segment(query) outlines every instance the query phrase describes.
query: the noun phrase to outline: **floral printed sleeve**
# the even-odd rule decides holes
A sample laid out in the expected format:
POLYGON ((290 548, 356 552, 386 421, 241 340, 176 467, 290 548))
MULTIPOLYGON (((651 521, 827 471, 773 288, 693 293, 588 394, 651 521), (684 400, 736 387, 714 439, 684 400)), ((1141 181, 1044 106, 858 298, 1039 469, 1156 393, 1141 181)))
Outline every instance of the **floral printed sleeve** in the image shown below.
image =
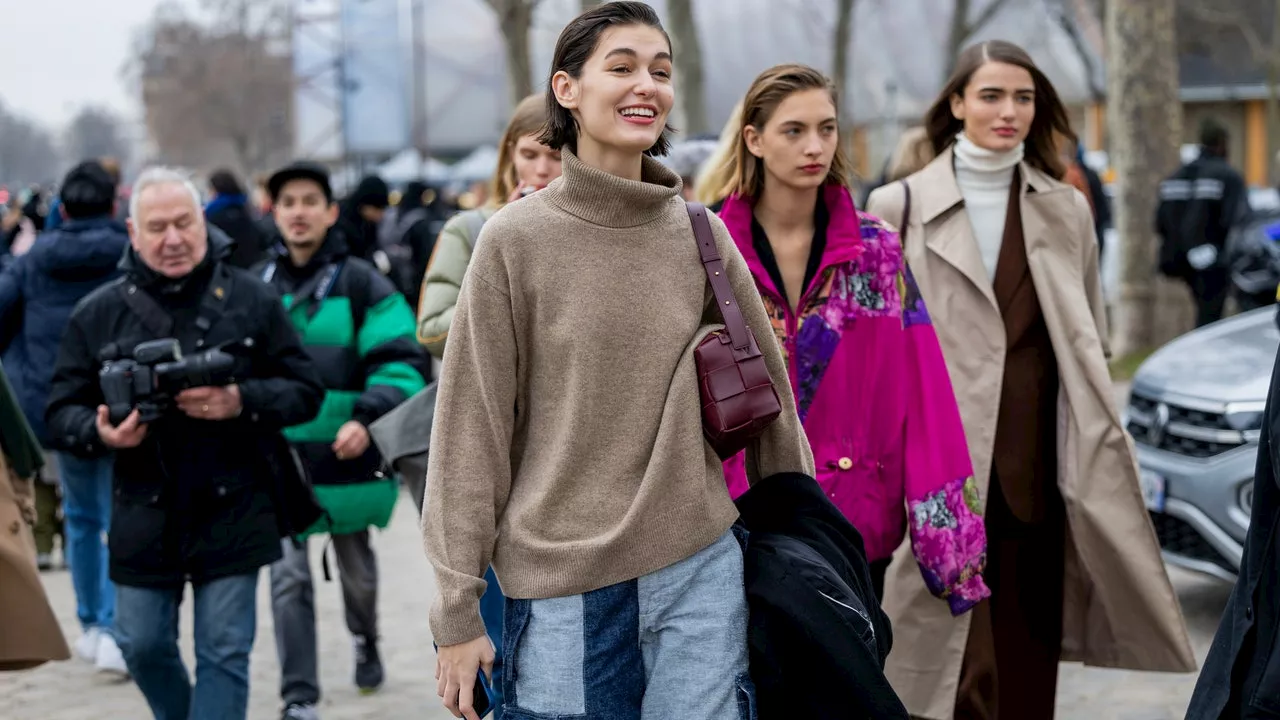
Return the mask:
POLYGON ((911 369, 904 377, 908 399, 904 441, 906 502, 913 550, 928 588, 935 596, 948 601, 952 615, 960 615, 991 594, 981 576, 986 557, 986 540, 982 511, 960 415, 939 343, 921 296, 908 267, 899 277, 903 300, 906 365, 911 369))

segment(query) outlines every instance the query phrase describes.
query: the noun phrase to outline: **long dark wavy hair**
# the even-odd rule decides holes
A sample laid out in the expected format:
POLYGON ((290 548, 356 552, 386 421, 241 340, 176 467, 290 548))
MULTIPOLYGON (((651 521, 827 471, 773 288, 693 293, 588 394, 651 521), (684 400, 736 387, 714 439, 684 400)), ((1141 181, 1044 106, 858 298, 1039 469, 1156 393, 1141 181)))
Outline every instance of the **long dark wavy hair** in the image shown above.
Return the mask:
POLYGON ((1000 62, 1020 67, 1030 72, 1035 88, 1035 115, 1024 146, 1024 160, 1033 167, 1059 180, 1065 176, 1066 168, 1058 150, 1060 138, 1077 139, 1071 128, 1067 112, 1054 87, 1025 50, 1008 41, 992 40, 973 45, 962 52, 957 60, 956 69, 935 102, 925 115, 925 127, 936 154, 941 154, 953 144, 964 123, 953 115, 950 102, 955 95, 962 97, 975 72, 988 62, 1000 62))

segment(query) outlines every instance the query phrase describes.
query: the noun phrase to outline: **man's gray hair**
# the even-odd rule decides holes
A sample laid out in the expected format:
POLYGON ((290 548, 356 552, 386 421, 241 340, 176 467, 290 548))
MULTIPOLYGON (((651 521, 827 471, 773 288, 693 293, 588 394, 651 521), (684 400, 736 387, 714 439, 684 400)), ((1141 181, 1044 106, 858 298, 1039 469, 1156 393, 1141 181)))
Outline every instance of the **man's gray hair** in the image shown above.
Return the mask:
POLYGON ((203 204, 200 192, 193 180, 190 173, 179 168, 164 166, 155 166, 146 169, 139 175, 132 187, 129 205, 129 216, 136 220, 138 212, 139 200, 143 191, 153 186, 174 184, 183 186, 190 193, 195 209, 199 212, 202 208, 203 204))

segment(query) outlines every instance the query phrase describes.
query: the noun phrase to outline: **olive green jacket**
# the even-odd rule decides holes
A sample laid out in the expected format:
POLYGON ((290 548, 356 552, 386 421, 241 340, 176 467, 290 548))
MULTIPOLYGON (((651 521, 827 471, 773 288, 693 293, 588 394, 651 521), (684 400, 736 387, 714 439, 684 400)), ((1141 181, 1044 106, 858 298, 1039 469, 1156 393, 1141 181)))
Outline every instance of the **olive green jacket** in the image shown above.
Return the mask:
POLYGON ((448 221, 441 231, 426 271, 418 311, 418 340, 436 359, 442 359, 451 322, 453 318, 463 278, 470 261, 476 240, 484 223, 496 212, 495 208, 484 207, 458 213, 448 221))

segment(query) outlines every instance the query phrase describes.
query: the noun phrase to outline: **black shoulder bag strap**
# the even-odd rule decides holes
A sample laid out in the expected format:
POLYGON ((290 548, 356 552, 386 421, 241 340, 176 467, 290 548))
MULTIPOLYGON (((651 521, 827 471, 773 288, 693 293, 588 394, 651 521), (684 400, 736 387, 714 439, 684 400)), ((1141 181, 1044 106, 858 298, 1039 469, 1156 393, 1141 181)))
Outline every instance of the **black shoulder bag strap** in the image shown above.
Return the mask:
POLYGON ((135 283, 127 280, 117 286, 122 298, 126 304, 140 319, 147 330, 157 339, 170 337, 174 327, 174 322, 171 316, 147 293, 135 283))
POLYGON ((910 222, 911 212, 911 193, 909 185, 905 179, 901 181, 904 194, 904 200, 901 220, 898 231, 900 243, 905 255, 908 226, 910 222))

